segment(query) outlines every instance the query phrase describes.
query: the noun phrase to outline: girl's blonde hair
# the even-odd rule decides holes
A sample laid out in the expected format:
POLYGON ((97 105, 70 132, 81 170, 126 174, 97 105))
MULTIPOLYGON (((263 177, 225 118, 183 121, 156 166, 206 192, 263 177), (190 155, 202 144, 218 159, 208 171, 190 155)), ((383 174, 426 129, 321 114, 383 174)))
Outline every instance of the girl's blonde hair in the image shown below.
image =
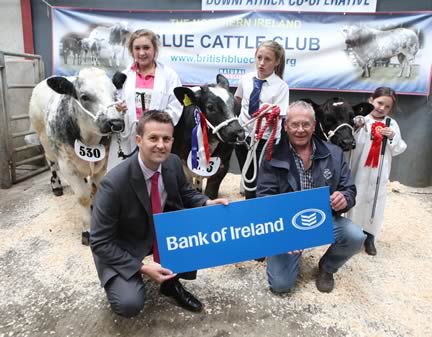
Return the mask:
POLYGON ((135 40, 139 38, 144 36, 148 38, 151 42, 155 51, 155 57, 154 55, 155 60, 157 56, 158 55, 160 42, 158 37, 153 31, 145 29, 139 29, 132 33, 127 43, 127 47, 129 52, 132 57, 133 55, 133 44, 135 40))
POLYGON ((283 47, 278 43, 272 40, 266 40, 261 43, 256 50, 255 57, 258 52, 260 48, 265 47, 270 49, 274 52, 275 56, 275 57, 279 62, 279 64, 275 67, 274 71, 276 75, 283 79, 283 77, 285 66, 285 51, 283 47))

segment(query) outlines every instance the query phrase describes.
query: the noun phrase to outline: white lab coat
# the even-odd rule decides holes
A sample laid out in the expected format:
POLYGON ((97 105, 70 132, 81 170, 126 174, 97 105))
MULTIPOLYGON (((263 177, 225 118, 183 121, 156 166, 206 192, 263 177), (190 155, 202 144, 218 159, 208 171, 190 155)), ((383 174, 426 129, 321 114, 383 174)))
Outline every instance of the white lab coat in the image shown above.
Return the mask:
MULTIPOLYGON (((183 107, 174 95, 173 89, 182 85, 180 81, 179 77, 175 71, 159 62, 157 62, 155 73, 154 85, 150 103, 149 110, 155 109, 165 111, 170 115, 175 126, 178 122, 182 113, 183 107)), ((128 109, 125 115, 125 130, 121 135, 121 149, 125 154, 129 154, 135 149, 136 145, 135 137, 136 135, 136 124, 137 120, 136 115, 135 96, 136 72, 129 67, 122 72, 128 76, 119 95, 126 100, 128 109)), ((122 161, 118 156, 118 134, 114 134, 111 140, 107 170, 110 170, 122 161)))
POLYGON ((400 129, 396 121, 392 119, 389 127, 396 133, 392 140, 388 140, 385 151, 383 165, 379 185, 379 189, 373 222, 370 222, 377 183, 380 162, 376 168, 364 166, 372 143, 371 136, 371 128, 375 120, 369 115, 365 117, 365 126, 359 129, 355 134, 356 144, 356 148, 352 150, 350 164, 353 176, 357 189, 356 205, 347 213, 347 217, 357 224, 361 226, 363 230, 375 236, 379 235, 383 221, 386 197, 386 186, 389 179, 392 157, 400 154, 404 152, 407 146, 405 142, 401 137, 400 129))

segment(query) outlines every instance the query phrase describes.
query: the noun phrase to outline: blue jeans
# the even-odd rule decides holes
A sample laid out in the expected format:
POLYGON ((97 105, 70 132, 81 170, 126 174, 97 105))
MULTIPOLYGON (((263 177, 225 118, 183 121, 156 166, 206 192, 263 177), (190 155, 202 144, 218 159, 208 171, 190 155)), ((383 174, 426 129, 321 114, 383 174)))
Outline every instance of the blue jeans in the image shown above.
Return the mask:
MULTIPOLYGON (((366 236, 360 227, 354 224, 348 219, 338 215, 333 217, 335 241, 321 258, 319 262, 320 267, 329 273, 333 273, 337 272, 339 268, 361 249, 366 236)), ((299 271, 299 263, 302 254, 286 254, 286 253, 267 258, 267 272, 268 280, 271 290, 278 293, 287 292, 294 287, 299 271)))

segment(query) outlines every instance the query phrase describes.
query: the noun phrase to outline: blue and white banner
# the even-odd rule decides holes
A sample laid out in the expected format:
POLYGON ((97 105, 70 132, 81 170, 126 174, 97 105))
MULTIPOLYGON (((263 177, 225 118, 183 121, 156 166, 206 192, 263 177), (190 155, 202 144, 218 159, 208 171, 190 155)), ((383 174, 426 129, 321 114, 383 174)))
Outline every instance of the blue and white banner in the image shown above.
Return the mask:
POLYGON ((53 72, 59 75, 72 75, 83 67, 94 65, 105 69, 112 73, 128 66, 131 62, 125 43, 130 33, 139 28, 151 29, 159 35, 161 44, 159 59, 177 71, 184 85, 199 85, 215 82, 216 75, 221 73, 229 79, 231 86, 237 86, 239 79, 246 73, 255 69, 254 53, 257 47, 263 40, 273 39, 284 47, 286 54, 284 78, 292 89, 331 91, 371 92, 379 86, 390 86, 400 94, 428 95, 430 90, 432 43, 432 13, 406 14, 347 14, 271 12, 140 12, 64 9, 53 8, 53 72))
POLYGON ((311 11, 316 12, 375 12, 377 1, 375 0, 202 0, 202 9, 205 10, 221 11, 226 10, 238 10, 249 11, 262 10, 285 11, 307 12, 311 11))
POLYGON ((327 244, 334 242, 333 226, 330 205, 329 187, 315 189, 235 202, 231 202, 228 206, 219 205, 158 214, 154 216, 161 265, 176 272, 184 272, 239 262, 327 244))

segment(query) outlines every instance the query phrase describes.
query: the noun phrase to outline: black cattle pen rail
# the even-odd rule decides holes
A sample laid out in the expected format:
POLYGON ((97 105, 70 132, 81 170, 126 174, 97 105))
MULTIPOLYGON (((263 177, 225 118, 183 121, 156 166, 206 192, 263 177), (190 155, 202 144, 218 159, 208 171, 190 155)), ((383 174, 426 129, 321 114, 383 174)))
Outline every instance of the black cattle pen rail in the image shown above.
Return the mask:
POLYGON ((35 132, 30 130, 30 124, 28 111, 29 101, 25 100, 17 100, 11 103, 11 98, 14 91, 21 90, 33 90, 37 83, 44 79, 44 65, 40 55, 0 51, 0 189, 9 188, 14 184, 36 175, 44 171, 48 170, 41 145, 35 144, 25 144, 24 136, 35 134, 35 132), (20 77, 19 71, 22 70, 19 66, 12 67, 11 64, 17 61, 19 61, 25 71, 26 66, 32 65, 33 69, 33 75, 29 72, 24 72, 20 79, 33 79, 33 83, 9 83, 7 77, 7 73, 13 77, 20 77), (46 165, 39 165, 43 163, 46 165))

